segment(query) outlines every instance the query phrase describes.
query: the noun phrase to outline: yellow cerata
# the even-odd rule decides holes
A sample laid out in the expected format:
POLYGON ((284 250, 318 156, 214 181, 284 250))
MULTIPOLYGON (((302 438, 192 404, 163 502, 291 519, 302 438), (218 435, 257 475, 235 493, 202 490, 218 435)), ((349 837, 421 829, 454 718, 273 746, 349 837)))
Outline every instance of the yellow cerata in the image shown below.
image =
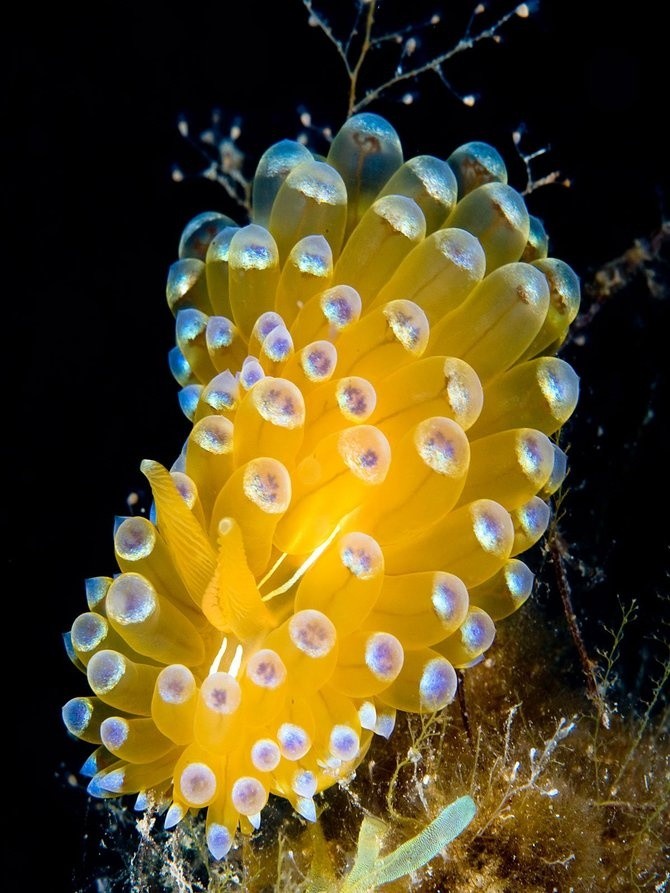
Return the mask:
POLYGON ((251 223, 242 227, 218 211, 200 214, 186 226, 168 280, 167 299, 176 320, 176 346, 169 354, 182 408, 193 424, 182 453, 170 470, 155 461, 142 462, 155 499, 150 519, 140 515, 118 521, 113 542, 120 574, 87 580, 88 611, 77 617, 66 640, 72 660, 86 673, 91 693, 68 701, 62 711, 68 731, 98 747, 83 766, 91 794, 103 797, 137 793, 140 808, 155 794, 167 799, 166 826, 173 826, 190 810, 207 809, 207 842, 214 859, 226 856, 239 826, 244 833, 258 826, 270 795, 286 798, 303 818, 316 820, 314 795, 350 775, 363 759, 373 735, 391 736, 397 711, 432 712, 446 708, 457 692, 457 670, 477 664, 494 640, 495 622, 515 611, 531 593, 534 573, 517 557, 540 539, 550 520, 549 498, 566 476, 566 455, 551 438, 576 408, 579 381, 571 366, 555 356, 579 307, 579 283, 570 266, 547 256, 547 235, 508 181, 502 157, 487 143, 467 143, 445 160, 423 154, 404 161, 398 135, 386 120, 372 113, 352 116, 334 138, 325 161, 296 141, 280 141, 262 156, 253 181, 251 223))

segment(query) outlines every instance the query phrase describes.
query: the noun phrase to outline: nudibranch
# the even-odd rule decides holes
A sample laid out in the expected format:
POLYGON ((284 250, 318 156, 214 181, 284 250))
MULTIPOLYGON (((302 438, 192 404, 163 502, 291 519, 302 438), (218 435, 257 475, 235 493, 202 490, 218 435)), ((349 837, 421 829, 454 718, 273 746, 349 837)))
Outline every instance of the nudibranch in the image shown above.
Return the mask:
POLYGON ((253 181, 251 223, 241 226, 217 211, 200 214, 186 225, 167 282, 167 301, 176 319, 176 342, 168 361, 180 386, 180 405, 193 425, 181 454, 169 471, 155 460, 141 463, 154 495, 152 513, 117 520, 113 541, 120 573, 86 581, 88 611, 78 616, 65 640, 72 659, 86 674, 91 693, 71 700, 62 709, 67 730, 97 747, 83 766, 91 794, 101 797, 137 793, 139 809, 155 794, 167 801, 166 827, 176 825, 189 810, 206 809, 206 840, 214 858, 225 857, 239 827, 245 833, 258 826, 270 795, 286 798, 304 819, 316 819, 315 795, 355 771, 375 735, 390 736, 397 711, 441 711, 456 695, 458 670, 478 663, 494 640, 495 623, 515 611, 531 594, 534 574, 519 556, 541 538, 550 520, 549 498, 566 476, 566 456, 552 437, 575 410, 578 376, 557 354, 579 305, 579 282, 568 264, 547 256, 547 234, 508 181, 502 157, 489 145, 473 141, 443 160, 425 154, 404 161, 398 135, 386 120, 372 113, 352 116, 334 137, 325 161, 298 142, 282 140, 262 155, 253 181))

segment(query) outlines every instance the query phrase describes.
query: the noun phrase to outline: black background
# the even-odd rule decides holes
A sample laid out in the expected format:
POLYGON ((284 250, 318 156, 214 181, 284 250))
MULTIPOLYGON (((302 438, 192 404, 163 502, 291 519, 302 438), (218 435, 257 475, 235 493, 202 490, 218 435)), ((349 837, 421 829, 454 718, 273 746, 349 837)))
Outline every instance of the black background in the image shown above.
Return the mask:
MULTIPOLYGON (((15 9, 6 32, 3 192, 6 197, 3 307, 6 546, 5 550, 5 690, 12 698, 2 726, 11 751, 4 770, 11 786, 2 808, 10 833, 29 855, 28 863, 10 848, 5 863, 17 889, 94 890, 96 842, 87 841, 86 797, 66 783, 89 749, 69 740, 60 722, 60 704, 86 689, 62 651, 60 634, 84 608, 83 579, 113 572, 112 515, 125 513, 128 492, 144 488, 138 464, 146 456, 170 464, 187 433, 165 357, 172 342, 172 321, 164 301, 164 282, 182 227, 192 214, 211 208, 234 211, 218 186, 194 177, 173 184, 170 173, 174 162, 195 175, 200 159, 177 133, 177 116, 185 114, 195 133, 207 126, 212 108, 221 107, 226 122, 239 116, 249 167, 268 144, 299 133, 298 107, 308 108, 316 124, 338 128, 346 114, 347 81, 333 47, 312 27, 300 0, 285 0, 262 10, 259 3, 198 3, 169 12, 151 3, 132 8, 104 2, 76 14, 71 8, 15 9)), ((551 238, 551 253, 567 260, 587 282, 597 268, 661 226, 669 148, 660 133, 667 117, 666 36, 652 4, 639 4, 618 17, 612 4, 546 0, 530 19, 509 21, 500 44, 482 43, 445 69, 457 92, 480 95, 473 109, 462 104, 432 75, 411 86, 417 101, 404 106, 393 91, 369 109, 388 116, 400 134, 406 154, 431 153, 445 157, 464 140, 483 139, 495 144, 508 161, 512 183, 523 188, 525 178, 510 136, 523 121, 527 151, 551 144, 551 153, 536 165, 537 177, 558 167, 572 188, 549 186, 529 199, 530 210, 543 217, 551 238)), ((593 646, 600 641, 600 621, 615 622, 618 600, 640 599, 641 622, 625 653, 624 682, 634 689, 640 666, 645 674, 654 652, 647 639, 670 609, 655 597, 664 590, 668 524, 651 513, 667 501, 664 441, 668 302, 649 296, 640 277, 600 310, 569 357, 582 377, 582 401, 569 430, 572 489, 562 530, 574 556, 570 569, 578 615, 593 646)), ((428 33, 415 58, 456 41, 474 3, 444 3, 444 24, 428 33)), ((440 4, 385 4, 388 25, 427 18, 440 4)), ((550 593, 541 592, 550 616, 562 623, 550 593)))

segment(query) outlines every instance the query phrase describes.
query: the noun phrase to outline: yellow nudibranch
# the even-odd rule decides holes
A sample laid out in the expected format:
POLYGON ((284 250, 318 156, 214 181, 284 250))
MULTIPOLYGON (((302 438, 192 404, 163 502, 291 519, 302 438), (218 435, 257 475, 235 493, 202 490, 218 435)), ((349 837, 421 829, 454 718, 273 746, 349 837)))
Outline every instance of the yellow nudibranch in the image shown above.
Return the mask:
POLYGON ((169 354, 182 408, 194 425, 171 471, 152 460, 141 465, 153 491, 152 516, 119 519, 113 538, 120 574, 87 580, 88 612, 78 616, 65 640, 72 659, 86 674, 92 694, 70 700, 62 710, 66 728, 97 747, 81 769, 100 798, 138 792, 139 809, 155 794, 168 799, 167 828, 191 810, 207 809, 207 843, 214 858, 226 856, 237 830, 257 828, 270 794, 286 798, 303 818, 316 820, 314 795, 351 774, 364 757, 373 735, 390 736, 397 711, 437 712, 454 700, 458 669, 476 665, 494 640, 495 622, 514 612, 530 595, 534 575, 518 556, 542 538, 549 520, 548 499, 566 476, 566 456, 551 438, 576 408, 579 380, 570 365, 555 356, 579 307, 579 280, 564 262, 548 257, 545 230, 511 186, 499 154, 485 143, 466 143, 445 160, 425 155, 404 161, 398 135, 386 120, 372 113, 351 117, 334 138, 325 162, 298 142, 280 141, 262 156, 253 183, 251 224, 242 227, 220 212, 204 212, 186 225, 167 283, 167 301, 176 318, 176 346, 169 354))

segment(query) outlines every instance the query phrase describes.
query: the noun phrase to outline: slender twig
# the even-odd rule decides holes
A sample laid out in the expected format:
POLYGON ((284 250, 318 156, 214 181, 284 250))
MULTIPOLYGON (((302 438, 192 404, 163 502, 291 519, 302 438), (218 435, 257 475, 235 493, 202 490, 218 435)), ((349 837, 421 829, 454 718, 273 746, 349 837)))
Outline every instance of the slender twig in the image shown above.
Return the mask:
MULTIPOLYGON (((604 668, 600 667, 597 672, 599 677, 599 690, 603 701, 614 684, 616 680, 615 668, 620 654, 620 649, 626 627, 637 618, 637 603, 634 599, 628 607, 621 606, 621 621, 616 631, 605 626, 612 639, 612 646, 605 652, 598 649, 598 653, 604 662, 604 668)), ((607 728, 598 715, 595 725, 592 744, 596 791, 599 795, 601 786, 600 767, 600 736, 601 726, 607 728)))
POLYGON ((582 671, 585 677, 588 695, 597 708, 601 722, 607 726, 607 710, 599 691, 593 662, 589 656, 578 624, 572 601, 572 594, 564 562, 564 555, 565 547, 555 527, 548 538, 548 546, 550 557, 554 570, 556 585, 562 602, 566 620, 570 634, 578 654, 582 671))
POLYGON ((365 32, 362 46, 357 60, 350 72, 350 84, 348 108, 348 118, 357 110, 356 103, 356 99, 359 77, 363 64, 368 52, 372 45, 371 36, 374 22, 375 6, 375 2, 368 3, 368 11, 365 23, 365 32))
POLYGON ((464 675, 461 670, 457 670, 457 677, 458 681, 457 690, 458 701, 463 725, 469 745, 472 746, 473 740, 468 710, 466 700, 464 685, 464 675))

